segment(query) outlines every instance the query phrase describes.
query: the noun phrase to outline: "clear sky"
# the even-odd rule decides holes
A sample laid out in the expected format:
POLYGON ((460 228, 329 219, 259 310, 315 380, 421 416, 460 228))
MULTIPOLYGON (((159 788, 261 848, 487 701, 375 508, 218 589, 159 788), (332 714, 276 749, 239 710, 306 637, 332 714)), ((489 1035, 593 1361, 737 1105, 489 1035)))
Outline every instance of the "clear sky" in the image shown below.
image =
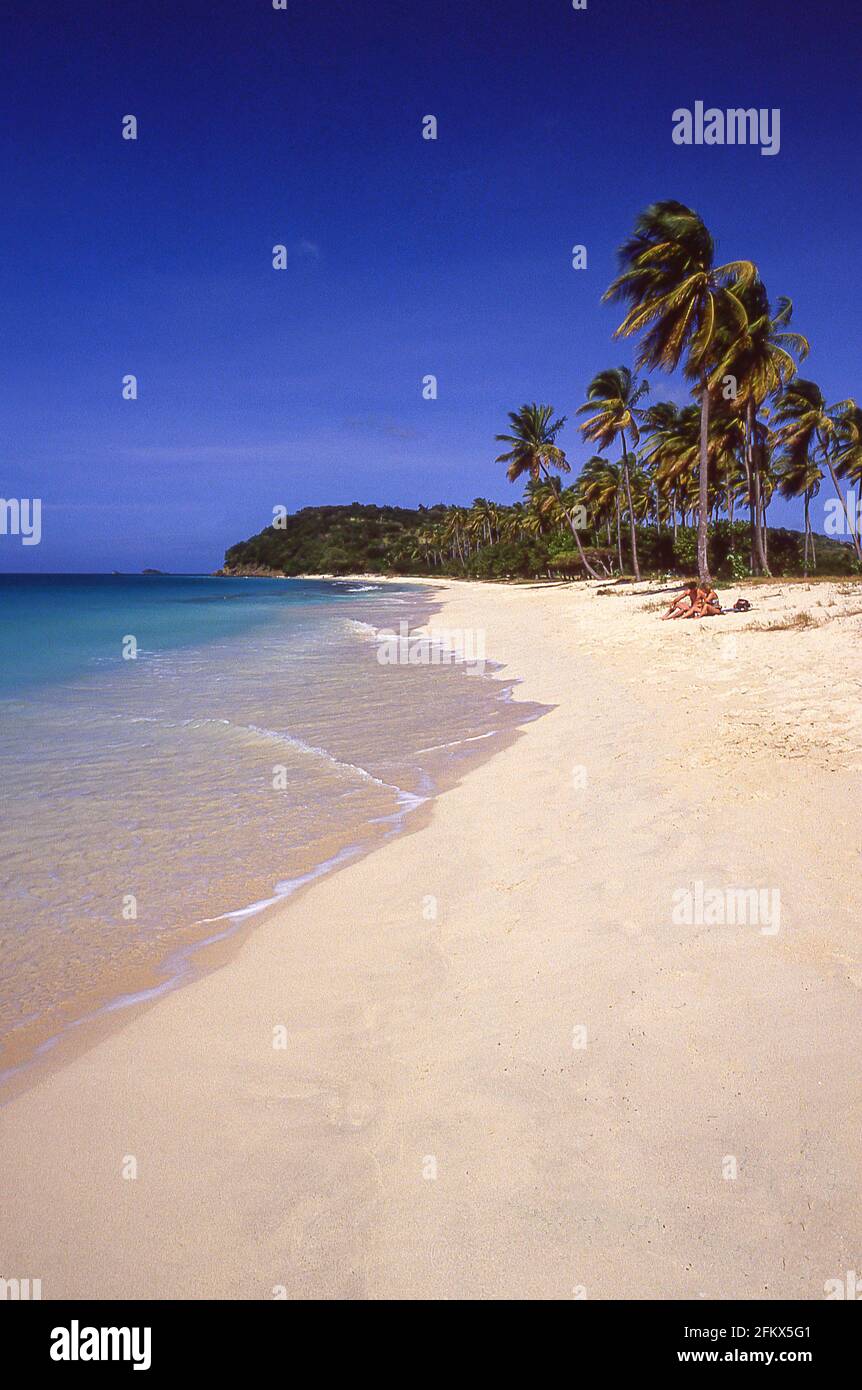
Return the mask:
MULTIPOLYGON (((42 544, 0 536, 0 570, 213 570, 227 546, 268 524, 274 504, 468 502, 478 495, 517 500, 495 458, 507 411, 535 398, 572 417, 595 370, 631 360, 632 346, 610 341, 620 310, 598 302, 615 269, 615 250, 647 203, 670 196, 696 207, 715 235, 719 259, 755 259, 773 297, 787 293, 813 350, 805 369, 832 399, 862 394, 859 330, 861 24, 851 0, 806 5, 775 0, 589 0, 585 12, 562 0, 295 0, 279 11, 267 0, 90 0, 44 5, 7 0, 0 21, 0 88, 5 117, 0 162, 0 497, 43 498, 42 544), (702 100, 715 107, 781 108, 781 150, 772 158, 751 147, 680 147, 671 142, 672 111, 702 100), (438 140, 422 140, 422 116, 437 116, 438 140), (438 376, 438 400, 422 400, 424 375, 438 376), (571 268, 573 244, 587 246, 588 269, 571 268), (138 400, 122 400, 122 378, 137 375, 138 400), (288 246, 287 270, 272 269, 274 244, 288 246), (137 116, 138 140, 122 139, 122 118, 137 116)), ((687 399, 683 381, 654 376, 652 398, 687 399)), ((561 439, 576 466, 587 454, 570 425, 561 439)), ((799 525, 798 508, 775 503, 769 518, 799 525)))

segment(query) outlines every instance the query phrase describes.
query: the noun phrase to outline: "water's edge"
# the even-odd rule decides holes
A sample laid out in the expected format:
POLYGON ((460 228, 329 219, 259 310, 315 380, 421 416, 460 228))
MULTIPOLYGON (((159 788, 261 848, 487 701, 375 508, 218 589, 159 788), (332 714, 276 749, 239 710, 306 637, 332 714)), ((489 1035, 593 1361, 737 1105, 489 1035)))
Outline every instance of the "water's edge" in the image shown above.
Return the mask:
MULTIPOLYGON (((214 918, 203 919, 177 933, 177 941, 155 961, 135 964, 109 994, 94 991, 84 1008, 60 1025, 28 1034, 17 1055, 13 1047, 0 1074, 0 1107, 94 1045, 102 1038, 176 990, 195 983, 214 970, 229 964, 249 936, 242 928, 263 923, 290 898, 308 891, 317 881, 358 862, 394 836, 422 829, 429 821, 440 796, 519 737, 522 725, 542 716, 546 709, 526 701, 518 722, 479 737, 466 763, 444 755, 432 761, 427 795, 410 798, 410 804, 388 819, 393 823, 375 837, 346 844, 334 854, 292 879, 277 882, 267 896, 247 905, 229 908, 214 918)), ((423 627, 438 613, 446 600, 428 584, 413 588, 423 627)), ((513 705, 512 686, 518 682, 509 675, 498 683, 496 698, 513 705)))

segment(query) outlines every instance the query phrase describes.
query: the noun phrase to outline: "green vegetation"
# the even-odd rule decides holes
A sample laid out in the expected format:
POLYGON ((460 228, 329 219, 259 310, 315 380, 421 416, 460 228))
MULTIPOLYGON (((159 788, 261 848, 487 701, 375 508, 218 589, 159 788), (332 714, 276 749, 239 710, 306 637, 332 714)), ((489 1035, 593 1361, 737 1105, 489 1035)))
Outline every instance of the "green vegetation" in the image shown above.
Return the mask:
POLYGON ((459 574, 486 578, 591 577, 673 572, 733 580, 770 575, 846 575, 862 573, 862 546, 853 503, 862 485, 862 409, 850 398, 828 405, 816 382, 797 378, 797 366, 811 351, 807 339, 790 329, 792 302, 781 297, 773 308, 756 265, 746 259, 715 266, 713 237, 697 213, 672 200, 646 208, 619 253, 620 270, 603 299, 627 305, 614 337, 636 339, 635 371, 681 373, 693 402, 645 401, 650 383, 624 366, 599 370, 586 388, 579 433, 596 451, 566 488, 560 476, 573 471, 559 440, 567 420, 548 404, 525 404, 509 414, 509 431, 496 437, 509 448, 497 457, 510 483, 526 481, 524 498, 509 507, 478 497, 470 508, 440 505, 416 510, 359 505, 305 509, 227 551, 226 572, 459 574), (847 541, 814 535, 809 505, 827 478, 847 541), (767 527, 768 508, 775 493, 803 500, 804 532, 767 527))
POLYGON ((418 535, 424 531, 435 531, 444 525, 448 509, 443 506, 414 510, 354 503, 348 506, 308 507, 284 518, 282 524, 270 526, 257 535, 230 548, 225 555, 225 570, 258 570, 294 575, 306 573, 401 572, 412 569, 418 535))
MULTIPOLYGON (((492 579, 575 578, 585 576, 585 562, 596 576, 607 579, 620 572, 614 530, 608 543, 606 530, 579 551, 565 512, 575 507, 571 489, 561 490, 557 479, 528 489, 528 502, 505 507, 478 498, 471 509, 441 506, 413 510, 357 504, 306 508, 226 551, 224 573, 315 574, 383 573, 409 575, 450 575, 492 579)), ((697 529, 679 525, 675 531, 639 525, 636 539, 642 572, 687 574, 696 568, 697 529)), ((743 560, 749 541, 748 523, 720 521, 711 529, 710 558, 717 575, 727 581, 748 577, 748 564, 743 560)), ((767 532, 770 564, 775 575, 803 575, 805 536, 801 532, 772 528, 767 532)), ((850 575, 858 571, 852 546, 826 537, 817 537, 817 575, 850 575)))

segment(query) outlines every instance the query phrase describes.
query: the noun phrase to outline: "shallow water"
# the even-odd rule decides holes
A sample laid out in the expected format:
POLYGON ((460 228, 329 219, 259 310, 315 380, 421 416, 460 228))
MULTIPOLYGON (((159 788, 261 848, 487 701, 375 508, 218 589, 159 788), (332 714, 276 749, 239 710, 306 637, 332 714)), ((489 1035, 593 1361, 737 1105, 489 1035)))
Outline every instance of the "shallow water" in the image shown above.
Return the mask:
POLYGON ((462 663, 381 665, 378 631, 424 622, 434 607, 422 589, 352 583, 117 576, 0 578, 0 739, 5 805, 0 838, 0 1068, 87 1013, 125 1001, 135 970, 158 991, 188 975, 189 944, 245 922, 254 911, 397 832, 442 783, 494 748, 539 707, 511 702, 507 682, 462 663), (137 658, 123 658, 131 637, 137 641, 137 658))

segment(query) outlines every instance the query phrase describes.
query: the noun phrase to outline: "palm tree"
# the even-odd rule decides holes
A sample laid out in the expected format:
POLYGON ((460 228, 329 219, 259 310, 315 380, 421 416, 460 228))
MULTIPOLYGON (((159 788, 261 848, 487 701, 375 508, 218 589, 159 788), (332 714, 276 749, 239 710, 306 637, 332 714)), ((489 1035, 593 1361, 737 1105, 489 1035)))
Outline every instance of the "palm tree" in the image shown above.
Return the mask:
POLYGON ((772 459, 771 445, 773 441, 767 429, 762 426, 763 443, 759 450, 759 461, 758 465, 762 546, 763 557, 766 564, 766 573, 769 575, 767 511, 778 482, 777 474, 772 459))
POLYGON ((734 500, 739 490, 741 475, 741 459, 744 455, 745 445, 745 427, 743 417, 734 409, 729 409, 723 400, 720 407, 711 414, 709 434, 709 464, 710 480, 714 482, 714 496, 716 517, 723 504, 731 527, 733 523, 734 500))
POLYGON ((837 496, 841 504, 857 557, 862 561, 862 547, 855 528, 851 522, 847 503, 839 485, 837 472, 838 460, 855 404, 851 399, 828 406, 818 385, 810 380, 796 379, 783 391, 774 411, 775 438, 779 446, 787 454, 816 457, 818 451, 827 468, 837 496))
POLYGON ((637 403, 648 390, 647 382, 638 382, 626 366, 615 369, 608 369, 598 373, 588 386, 586 403, 577 410, 578 415, 596 412, 579 427, 585 439, 597 446, 600 452, 609 447, 617 437, 621 441, 623 475, 627 499, 633 568, 636 582, 641 579, 638 559, 635 520, 626 439, 627 431, 633 447, 637 446, 640 437, 636 418, 642 413, 637 408, 637 403))
POLYGON ((664 402, 650 407, 645 413, 644 423, 647 441, 642 452, 643 461, 652 469, 655 484, 660 493, 671 496, 676 530, 676 508, 684 501, 687 505, 680 508, 684 525, 687 506, 696 474, 700 448, 699 411, 696 405, 679 407, 672 403, 664 402))
POLYGON ((452 506, 448 508, 442 530, 442 538, 450 547, 450 554, 453 559, 457 556, 458 560, 463 564, 469 554, 468 525, 469 521, 469 514, 465 509, 452 506))
POLYGON ((555 419, 553 406, 533 404, 524 404, 518 412, 509 412, 512 433, 496 435, 497 441, 512 445, 511 449, 497 458, 496 462, 508 463, 507 478, 512 483, 526 473, 534 481, 539 481, 542 476, 549 477, 551 468, 568 474, 570 467, 564 453, 554 442, 565 423, 566 416, 555 419))
POLYGON ((654 493, 654 501, 657 530, 661 530, 662 515, 669 517, 671 513, 670 490, 662 485, 659 475, 659 469, 668 441, 674 430, 679 409, 675 404, 668 402, 656 402, 644 409, 641 419, 642 433, 645 439, 639 454, 640 462, 650 477, 654 493))
POLYGON ((519 540, 524 536, 523 526, 526 510, 522 502, 514 503, 511 508, 507 508, 501 522, 500 533, 502 539, 510 542, 519 540))
POLYGON ((493 544, 495 524, 498 510, 495 504, 484 498, 475 498, 470 511, 469 530, 471 535, 479 538, 489 545, 493 544))
POLYGON ((576 488, 578 496, 598 524, 606 523, 609 545, 612 519, 616 522, 617 550, 620 573, 624 570, 622 554, 620 516, 620 498, 622 479, 620 468, 600 455, 593 455, 584 465, 579 476, 576 488))
POLYGON ((603 296, 606 301, 624 300, 630 307, 614 336, 643 335, 636 360, 637 368, 674 370, 683 362, 685 375, 697 383, 701 412, 699 463, 698 567, 701 583, 710 583, 707 548, 708 504, 708 433, 711 393, 709 382, 720 334, 728 323, 741 332, 747 319, 738 293, 756 277, 756 269, 750 261, 738 261, 715 267, 713 238, 697 213, 677 201, 665 201, 653 204, 637 218, 634 233, 619 251, 621 271, 603 296))
POLYGON ((745 465, 752 511, 752 556, 763 573, 769 573, 765 547, 765 525, 762 493, 763 449, 767 436, 756 417, 767 399, 775 396, 796 377, 797 360, 803 361, 810 349, 806 338, 788 329, 793 310, 792 302, 786 297, 779 298, 777 310, 773 313, 763 281, 758 278, 738 291, 738 297, 745 311, 746 323, 736 336, 729 332, 720 346, 710 383, 712 390, 729 377, 735 382, 734 403, 745 423, 745 465))
POLYGON ((625 454, 623 462, 629 476, 631 504, 635 520, 645 526, 649 521, 654 508, 651 492, 651 479, 634 452, 625 454))
POLYGON ((789 499, 804 496, 804 542, 803 575, 808 578, 809 554, 816 568, 816 554, 814 546, 814 536, 810 520, 810 501, 818 494, 823 475, 819 466, 809 454, 807 448, 791 449, 777 460, 777 474, 779 490, 782 496, 789 499))
POLYGON ((677 533, 677 510, 680 476, 684 466, 681 456, 688 453, 683 444, 683 424, 681 408, 672 402, 656 402, 644 410, 642 418, 643 431, 646 438, 640 454, 642 463, 650 472, 655 493, 657 519, 661 517, 662 499, 666 502, 667 513, 670 517, 675 541, 677 533))
MULTIPOLYGON (((846 477, 852 485, 858 486, 862 480, 862 408, 852 400, 845 403, 838 416, 838 437, 839 445, 836 456, 836 473, 841 477, 846 477)), ((859 540, 859 503, 857 494, 851 486, 851 495, 853 502, 850 517, 851 526, 859 540), (854 515, 857 525, 853 527, 854 515)))
POLYGON ((589 561, 584 551, 578 528, 579 513, 584 509, 583 504, 573 487, 563 490, 560 477, 553 477, 542 483, 529 486, 531 501, 534 508, 540 516, 547 517, 560 528, 567 525, 575 541, 580 561, 585 570, 596 580, 602 577, 589 561))

